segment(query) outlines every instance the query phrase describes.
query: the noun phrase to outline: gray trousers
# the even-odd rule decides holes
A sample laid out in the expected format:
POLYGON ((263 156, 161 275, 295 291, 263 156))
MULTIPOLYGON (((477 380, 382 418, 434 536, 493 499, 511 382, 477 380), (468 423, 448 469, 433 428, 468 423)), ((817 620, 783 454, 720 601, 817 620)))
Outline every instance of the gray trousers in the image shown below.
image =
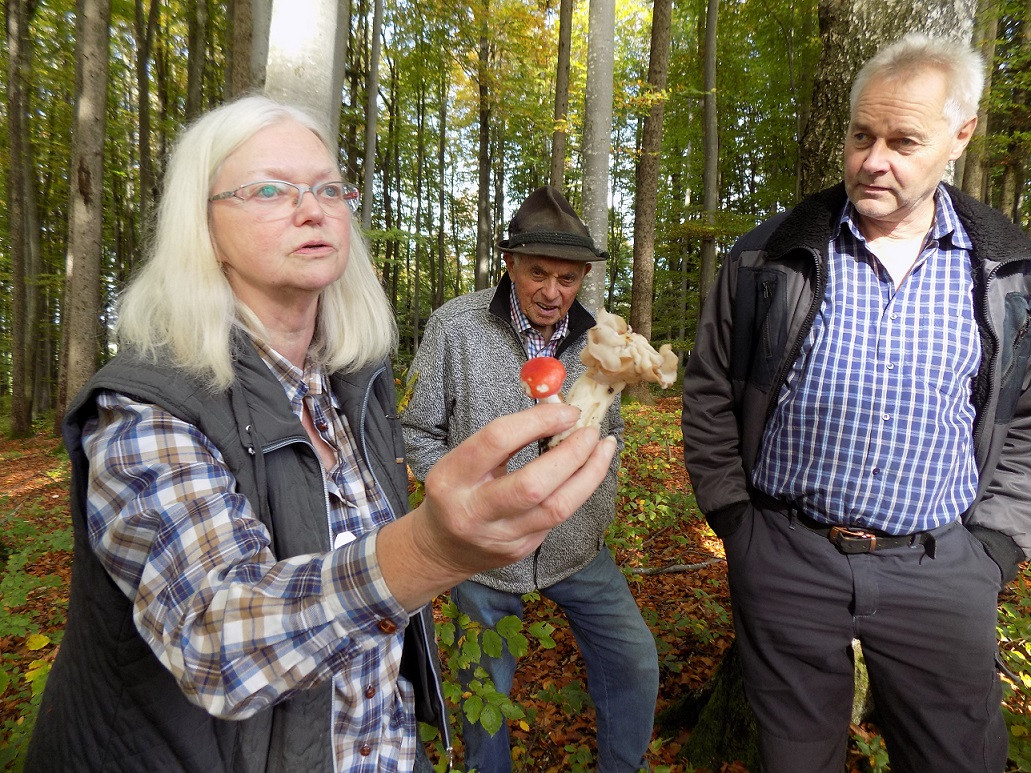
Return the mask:
POLYGON ((845 556, 827 539, 783 512, 750 507, 740 527, 725 539, 736 636, 740 649, 747 698, 759 721, 762 768, 767 773, 841 773, 844 769, 853 691, 852 639, 861 641, 881 731, 886 741, 893 773, 943 771, 954 773, 1000 773, 1007 759, 1007 733, 1001 711, 1001 686, 995 664, 997 606, 1002 574, 977 540, 959 522, 937 529, 928 545, 905 546, 845 556))

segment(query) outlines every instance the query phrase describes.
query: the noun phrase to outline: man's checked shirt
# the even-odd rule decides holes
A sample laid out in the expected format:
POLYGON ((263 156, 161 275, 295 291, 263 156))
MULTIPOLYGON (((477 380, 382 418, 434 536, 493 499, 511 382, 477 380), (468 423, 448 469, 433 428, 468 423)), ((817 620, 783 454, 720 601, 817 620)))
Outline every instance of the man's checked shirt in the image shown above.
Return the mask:
POLYGON ((974 454, 972 384, 981 359, 980 339, 974 313, 970 238, 959 221, 947 192, 939 185, 933 223, 917 261, 898 289, 859 233, 853 206, 848 202, 829 246, 827 289, 814 324, 780 394, 778 405, 767 427, 753 479, 759 490, 793 503, 815 519, 828 523, 878 529, 891 534, 909 534, 934 528, 957 519, 972 503, 979 482, 974 454))

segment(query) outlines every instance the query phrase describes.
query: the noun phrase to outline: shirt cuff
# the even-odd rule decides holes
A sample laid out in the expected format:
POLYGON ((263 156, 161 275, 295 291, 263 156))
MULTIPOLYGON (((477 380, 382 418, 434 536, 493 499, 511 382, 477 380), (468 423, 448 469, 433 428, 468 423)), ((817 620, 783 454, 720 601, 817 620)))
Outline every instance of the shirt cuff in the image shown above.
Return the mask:
POLYGON ((323 568, 323 583, 327 591, 325 603, 331 624, 341 637, 352 636, 356 627, 371 636, 391 635, 407 626, 410 615, 391 593, 376 558, 377 532, 373 531, 331 552, 323 568))

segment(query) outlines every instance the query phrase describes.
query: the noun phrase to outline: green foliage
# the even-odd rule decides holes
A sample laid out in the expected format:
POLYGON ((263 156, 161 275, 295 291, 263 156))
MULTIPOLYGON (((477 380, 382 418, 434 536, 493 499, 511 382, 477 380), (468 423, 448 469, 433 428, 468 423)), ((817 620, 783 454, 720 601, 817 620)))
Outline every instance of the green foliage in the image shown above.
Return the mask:
POLYGON ((1020 579, 1007 590, 1007 595, 1013 597, 1000 604, 998 635, 1002 659, 1015 678, 1014 683, 1007 679, 1003 681, 1006 702, 1004 713, 1009 732, 1009 758, 1021 770, 1031 770, 1031 568, 1025 568, 1020 579))
MULTIPOLYGON (((34 606, 29 603, 33 596, 48 589, 62 587, 64 581, 55 574, 39 574, 31 571, 42 557, 54 551, 72 551, 71 526, 51 531, 39 525, 45 521, 37 509, 10 508, 7 497, 0 500, 0 631, 0 635, 17 646, 0 658, 0 698, 19 704, 20 713, 16 720, 8 720, 0 730, 0 770, 20 760, 26 750, 50 666, 50 659, 42 656, 59 644, 65 620, 66 604, 34 606), (40 653, 27 662, 24 653, 40 653), (58 632, 52 635, 43 634, 44 630, 58 632)), ((0 465, 11 458, 11 453, 0 456, 0 465)), ((67 460, 60 461, 63 468, 67 460)))
POLYGON ((505 645, 517 659, 528 652, 529 641, 523 631, 522 621, 517 616, 508 616, 502 619, 495 628, 486 628, 459 611, 458 607, 449 601, 442 605, 443 622, 436 623, 437 634, 446 673, 445 696, 454 711, 461 710, 470 723, 480 723, 488 733, 495 734, 506 720, 524 720, 526 714, 523 708, 508 696, 498 691, 486 672, 479 664, 482 656, 499 657, 505 645), (463 674, 468 678, 463 685, 463 674))
POLYGON ((890 768, 887 749, 881 736, 874 734, 868 738, 863 736, 854 736, 853 740, 862 757, 860 764, 862 770, 871 773, 886 773, 890 768))

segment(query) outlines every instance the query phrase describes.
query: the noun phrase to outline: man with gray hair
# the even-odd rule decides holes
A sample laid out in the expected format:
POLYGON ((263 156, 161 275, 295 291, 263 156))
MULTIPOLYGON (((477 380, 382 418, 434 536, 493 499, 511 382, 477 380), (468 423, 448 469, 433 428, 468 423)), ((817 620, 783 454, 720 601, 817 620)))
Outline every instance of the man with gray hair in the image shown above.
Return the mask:
POLYGON ((893 771, 1002 771, 1007 757, 995 634, 998 593, 1031 550, 1031 241, 1002 215, 941 181, 948 164, 962 154, 973 133, 984 77, 981 59, 964 44, 912 34, 882 50, 861 69, 852 91, 850 121, 844 144, 844 183, 807 199, 740 238, 726 261, 703 312, 683 383, 685 458, 700 508, 724 543, 746 694, 759 722, 762 766, 767 773, 843 770, 852 700, 854 642, 861 643, 893 771))

